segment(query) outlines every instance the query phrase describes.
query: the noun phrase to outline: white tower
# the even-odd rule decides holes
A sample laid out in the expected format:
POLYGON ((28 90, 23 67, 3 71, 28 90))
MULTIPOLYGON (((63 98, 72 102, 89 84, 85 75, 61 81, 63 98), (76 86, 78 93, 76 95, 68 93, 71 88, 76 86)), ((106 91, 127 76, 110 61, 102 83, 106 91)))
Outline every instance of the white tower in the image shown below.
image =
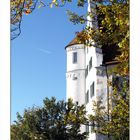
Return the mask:
POLYGON ((85 51, 84 44, 80 44, 78 43, 76 38, 70 42, 65 48, 67 53, 67 64, 66 81, 66 87, 67 99, 69 98, 74 99, 72 100, 76 103, 77 101, 79 105, 84 104, 85 104, 85 51))

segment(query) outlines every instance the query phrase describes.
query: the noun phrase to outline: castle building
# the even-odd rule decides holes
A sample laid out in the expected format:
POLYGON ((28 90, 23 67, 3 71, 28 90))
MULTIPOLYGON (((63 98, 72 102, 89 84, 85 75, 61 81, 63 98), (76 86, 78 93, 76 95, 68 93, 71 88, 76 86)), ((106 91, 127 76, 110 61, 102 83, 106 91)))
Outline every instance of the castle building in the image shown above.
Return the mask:
MULTIPOLYGON (((108 101, 110 89, 108 87, 107 81, 112 79, 113 75, 108 75, 108 70, 113 67, 117 64, 117 62, 112 60, 114 58, 113 51, 115 50, 103 49, 94 46, 88 47, 83 44, 79 44, 76 40, 78 39, 76 38, 75 38, 65 47, 67 55, 67 61, 66 82, 66 95, 67 99, 70 98, 76 103, 77 101, 79 105, 83 104, 87 106, 86 107, 87 114, 92 114, 93 112, 92 107, 93 109, 93 101, 97 101, 101 97, 105 106, 108 106, 108 101)), ((85 129, 82 125, 82 130, 84 131, 88 131, 89 133, 89 139, 87 140, 104 140, 106 139, 102 137, 104 136, 98 136, 94 133, 91 132, 91 127, 85 126, 85 129)))
MULTIPOLYGON (((86 107, 87 114, 92 114, 93 112, 92 107, 93 109, 93 101, 97 101, 99 97, 102 97, 105 106, 108 106, 109 93, 111 89, 108 88, 108 86, 107 81, 112 79, 113 75, 108 75, 108 69, 112 68, 113 66, 117 64, 117 63, 114 59, 116 51, 117 48, 111 51, 112 47, 109 48, 105 46, 101 48, 100 48, 94 44, 90 47, 83 45, 85 44, 81 44, 77 41, 77 37, 76 37, 65 47, 67 56, 67 61, 66 82, 66 95, 67 99, 71 97, 76 104, 77 101, 80 105, 84 104, 86 107)), ((92 126, 82 126, 82 131, 87 131, 89 132, 89 136, 88 140, 103 140, 107 139, 105 137, 91 132, 92 126)), ((91 28, 92 24, 89 22, 87 23, 91 28)), ((89 2, 88 11, 90 11, 90 4, 89 2)), ((90 18, 88 16, 89 20, 90 22, 90 18)))
MULTIPOLYGON (((85 47, 84 44, 80 44, 76 42, 76 38, 66 46, 67 58, 67 63, 66 82, 67 82, 66 87, 67 99, 70 98, 76 103, 77 101, 80 105, 84 104, 86 105, 86 109, 88 113, 92 113, 93 102, 91 101, 96 100, 97 96, 106 92, 106 85, 107 83, 106 76, 103 76, 101 77, 96 74, 100 72, 97 71, 97 67, 101 67, 99 66, 102 65, 103 56, 102 51, 101 49, 94 47, 85 47)), ((95 137, 96 137, 95 134, 89 133, 89 140, 96 140, 95 137)), ((85 127, 84 129, 83 127, 83 131, 91 131, 90 128, 85 127)), ((106 94, 106 93, 104 94, 105 96, 106 94)))

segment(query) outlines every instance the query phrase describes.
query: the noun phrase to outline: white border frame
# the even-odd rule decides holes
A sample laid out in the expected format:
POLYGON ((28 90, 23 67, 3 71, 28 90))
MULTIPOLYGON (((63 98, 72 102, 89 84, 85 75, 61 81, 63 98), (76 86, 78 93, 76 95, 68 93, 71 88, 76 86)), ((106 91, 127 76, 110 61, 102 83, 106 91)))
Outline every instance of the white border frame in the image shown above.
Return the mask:
POLYGON ((0 139, 3 140, 10 140, 10 0, 0 0, 0 139))

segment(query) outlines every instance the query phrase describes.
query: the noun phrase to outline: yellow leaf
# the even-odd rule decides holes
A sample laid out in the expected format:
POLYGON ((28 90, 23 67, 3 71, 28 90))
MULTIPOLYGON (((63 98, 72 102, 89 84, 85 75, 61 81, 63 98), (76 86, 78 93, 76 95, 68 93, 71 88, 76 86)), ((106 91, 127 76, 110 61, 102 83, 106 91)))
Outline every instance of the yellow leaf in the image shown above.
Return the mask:
POLYGON ((53 7, 53 3, 51 3, 50 6, 51 9, 53 7))

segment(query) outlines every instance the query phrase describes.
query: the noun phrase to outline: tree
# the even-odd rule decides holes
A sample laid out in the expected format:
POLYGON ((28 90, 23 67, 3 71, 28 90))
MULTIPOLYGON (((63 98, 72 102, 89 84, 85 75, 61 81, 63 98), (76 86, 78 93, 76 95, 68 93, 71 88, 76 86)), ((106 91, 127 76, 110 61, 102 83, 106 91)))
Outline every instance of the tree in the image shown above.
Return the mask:
MULTIPOLYGON (((104 104, 102 100, 103 99, 98 99, 98 101, 94 101, 93 108, 94 115, 90 115, 89 118, 92 124, 94 124, 93 131, 94 132, 98 134, 100 134, 108 136, 108 139, 113 140, 128 140, 129 138, 129 92, 128 79, 124 78, 122 80, 122 77, 120 81, 113 81, 118 83, 116 84, 115 82, 114 88, 111 93, 110 96, 109 113, 107 108, 104 104), (121 83, 121 87, 119 87, 120 90, 119 91, 117 86, 119 84, 121 83), (109 116, 109 120, 108 118, 109 116)), ((117 77, 115 80, 118 79, 117 77)))
POLYGON ((37 5, 38 0, 11 0, 11 40, 12 40, 19 36, 21 32, 21 29, 20 28, 23 15, 24 14, 28 14, 32 13, 32 12, 36 7, 36 3, 37 5))
POLYGON ((11 0, 11 40, 12 40, 19 36, 21 32, 21 25, 22 19, 24 14, 28 15, 32 13, 36 8, 38 5, 38 8, 48 6, 52 8, 53 6, 57 7, 61 7, 65 5, 66 2, 71 2, 71 0, 59 0, 61 1, 55 0, 11 0))
POLYGON ((76 104, 74 104, 71 99, 67 102, 61 101, 57 101, 54 97, 50 99, 47 98, 43 101, 44 105, 43 107, 34 107, 30 109, 26 109, 23 116, 22 117, 19 113, 17 116, 17 121, 11 127, 11 139, 14 140, 33 140, 35 139, 40 140, 38 139, 47 140, 85 140, 87 136, 86 132, 81 133, 80 130, 80 125, 86 121, 85 114, 86 112, 84 106, 80 106, 76 104))
POLYGON ((94 34, 95 35, 95 39, 97 43, 103 46, 106 45, 109 47, 111 46, 112 48, 113 50, 113 45, 112 46, 110 44, 117 44, 120 52, 120 55, 115 58, 119 63, 113 70, 112 73, 114 72, 117 76, 117 79, 121 79, 114 83, 114 81, 109 85, 107 86, 111 86, 113 90, 110 96, 111 103, 110 104, 110 110, 109 115, 105 108, 103 108, 103 104, 101 102, 102 108, 98 107, 94 108, 94 111, 96 115, 93 117, 92 115, 92 120, 94 120, 100 127, 100 129, 96 129, 97 133, 113 136, 113 138, 121 140, 128 140, 129 138, 129 79, 128 81, 129 75, 129 1, 126 0, 122 1, 116 0, 118 1, 114 0, 108 5, 104 5, 100 3, 101 5, 97 7, 98 27, 97 31, 95 31, 91 32, 92 38, 94 34), (99 115, 102 121, 101 122, 97 121, 99 115), (107 116, 109 116, 109 120, 108 121, 107 116))
MULTIPOLYGON (((12 40, 19 36, 21 32, 21 25, 22 19, 24 14, 27 15, 31 14, 36 8, 36 7, 40 8, 41 7, 51 7, 49 8, 56 7, 61 7, 65 6, 66 3, 69 3, 73 1, 71 0, 11 0, 11 40, 12 40)), ((83 7, 86 2, 87 4, 87 0, 77 0, 76 3, 77 1, 77 6, 83 7)))

